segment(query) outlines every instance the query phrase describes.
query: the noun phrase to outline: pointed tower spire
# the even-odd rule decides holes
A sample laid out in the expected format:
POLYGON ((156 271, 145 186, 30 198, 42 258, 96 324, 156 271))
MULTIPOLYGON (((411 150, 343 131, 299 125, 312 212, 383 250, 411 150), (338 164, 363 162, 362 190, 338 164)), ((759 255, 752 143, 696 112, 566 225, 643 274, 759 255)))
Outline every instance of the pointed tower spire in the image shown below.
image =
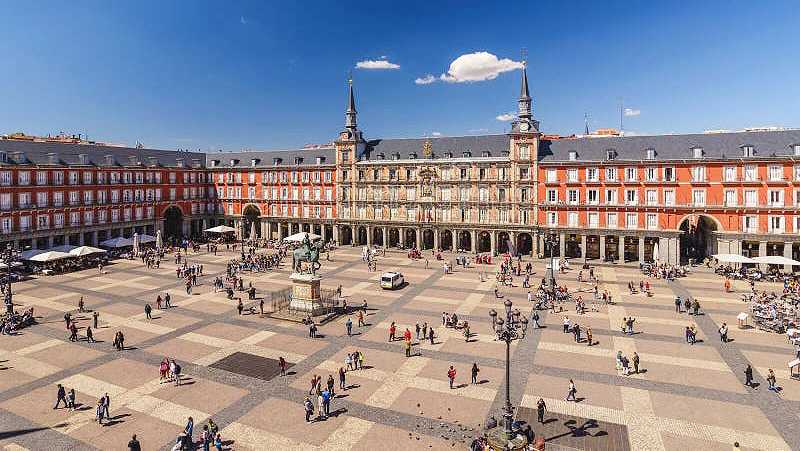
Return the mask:
POLYGON ((520 96, 518 100, 518 116, 520 120, 525 119, 529 120, 532 118, 531 105, 531 98, 529 92, 527 76, 527 62, 524 58, 521 64, 523 64, 520 96))
POLYGON ((589 125, 588 113, 585 113, 584 116, 585 127, 584 134, 588 136, 589 134, 590 136, 589 125))
POLYGON ((352 75, 348 77, 349 92, 348 105, 346 112, 346 121, 345 128, 353 130, 357 128, 357 119, 356 121, 357 111, 355 105, 355 100, 354 95, 352 75))

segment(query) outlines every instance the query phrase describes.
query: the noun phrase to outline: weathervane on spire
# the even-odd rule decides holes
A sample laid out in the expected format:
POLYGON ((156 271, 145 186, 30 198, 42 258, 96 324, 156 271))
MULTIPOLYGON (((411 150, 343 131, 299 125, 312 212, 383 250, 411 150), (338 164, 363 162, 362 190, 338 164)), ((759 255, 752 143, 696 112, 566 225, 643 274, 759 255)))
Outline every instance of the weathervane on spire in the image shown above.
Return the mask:
POLYGON ((521 53, 521 57, 523 66, 526 66, 527 64, 528 53, 527 48, 523 47, 520 51, 521 53))

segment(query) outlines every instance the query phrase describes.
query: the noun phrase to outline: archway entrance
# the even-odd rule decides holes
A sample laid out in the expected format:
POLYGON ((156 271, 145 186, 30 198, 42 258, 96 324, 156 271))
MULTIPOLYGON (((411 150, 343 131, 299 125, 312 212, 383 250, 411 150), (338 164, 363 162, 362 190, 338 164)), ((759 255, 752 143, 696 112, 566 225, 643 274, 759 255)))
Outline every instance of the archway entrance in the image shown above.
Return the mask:
POLYGON ((688 215, 681 223, 679 228, 682 232, 680 238, 680 258, 681 264, 685 264, 691 260, 697 262, 701 261, 706 257, 715 254, 717 249, 717 245, 715 233, 717 229, 716 221, 704 215, 688 215))
POLYGON ((166 238, 177 240, 182 237, 182 232, 183 214, 180 208, 174 205, 167 208, 164 213, 164 233, 166 238))
POLYGON ((491 238, 490 233, 486 231, 483 231, 479 233, 477 242, 478 246, 478 252, 491 252, 491 238))
POLYGON ((464 252, 470 252, 472 247, 471 246, 471 233, 467 231, 460 231, 458 234, 459 238, 458 243, 458 247, 459 251, 464 252))
POLYGON ((357 244, 360 245, 367 245, 367 232, 366 227, 362 226, 360 226, 357 230, 357 244))
POLYGON ((340 236, 341 234, 340 240, 341 240, 340 244, 343 245, 348 245, 352 244, 352 230, 350 226, 342 226, 340 230, 340 236))
POLYGON ((378 246, 383 246, 384 242, 383 231, 383 229, 378 227, 373 229, 373 231, 372 244, 378 246))
POLYGON ((434 249, 434 235, 432 230, 428 229, 423 231, 422 238, 422 243, 421 250, 434 249))
POLYGON ((244 232, 246 235, 246 239, 257 239, 260 233, 260 217, 261 213, 259 208, 254 205, 250 204, 245 207, 243 212, 244 232), (251 234, 254 230, 256 235, 251 234), (254 225, 256 229, 253 229, 254 225))
POLYGON ((443 230, 440 236, 440 248, 447 251, 452 250, 453 236, 451 230, 443 230))
POLYGON ((406 248, 416 248, 418 247, 417 243, 416 230, 408 228, 410 229, 405 229, 404 234, 405 232, 404 240, 406 248))
POLYGON ((400 238, 399 230, 395 228, 390 228, 388 231, 388 246, 391 247, 397 247, 399 244, 399 236, 400 238))
POLYGON ((532 238, 530 234, 525 232, 523 232, 517 235, 517 251, 519 255, 528 255, 532 253, 533 246, 532 245, 532 238))
POLYGON ((508 232, 499 232, 497 235, 497 250, 498 254, 502 254, 507 253, 512 251, 509 245, 510 238, 508 232))

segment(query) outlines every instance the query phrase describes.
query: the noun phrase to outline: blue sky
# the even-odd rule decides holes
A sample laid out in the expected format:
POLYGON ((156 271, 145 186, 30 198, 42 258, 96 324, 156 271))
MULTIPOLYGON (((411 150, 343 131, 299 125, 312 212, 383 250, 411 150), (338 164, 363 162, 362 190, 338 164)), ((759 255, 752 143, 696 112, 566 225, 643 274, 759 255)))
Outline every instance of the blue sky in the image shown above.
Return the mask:
POLYGON ((505 132, 510 124, 496 118, 515 109, 519 86, 520 49, 527 48, 534 113, 545 133, 581 133, 584 113, 590 114, 590 128, 619 126, 619 98, 636 114, 625 118, 625 130, 650 134, 766 126, 800 126, 800 61, 798 54, 800 10, 794 2, 478 2, 462 1, 350 2, 232 2, 146 1, 4 2, 0 41, 0 133, 23 131, 34 134, 87 132, 92 139, 131 144, 139 140, 149 147, 232 150, 289 148, 330 141, 343 124, 348 70, 354 73, 360 125, 368 138, 505 132), (485 70, 467 58, 446 81, 439 79, 459 57, 485 51, 502 61, 494 66, 511 71, 488 74, 488 80, 458 82, 461 75, 487 78, 485 70), (356 69, 356 62, 369 61, 400 66, 393 69, 356 69), (413 82, 429 74, 437 79, 428 85, 413 82))

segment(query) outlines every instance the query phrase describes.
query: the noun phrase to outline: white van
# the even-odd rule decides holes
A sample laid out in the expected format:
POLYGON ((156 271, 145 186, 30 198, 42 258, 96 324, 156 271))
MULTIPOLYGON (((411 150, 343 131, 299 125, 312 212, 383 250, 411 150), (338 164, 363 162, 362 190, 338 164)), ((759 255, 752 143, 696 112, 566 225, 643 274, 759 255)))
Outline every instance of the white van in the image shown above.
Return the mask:
POLYGON ((386 272, 381 276, 380 283, 381 288, 386 289, 395 289, 401 287, 404 283, 404 278, 402 274, 398 272, 386 272))

